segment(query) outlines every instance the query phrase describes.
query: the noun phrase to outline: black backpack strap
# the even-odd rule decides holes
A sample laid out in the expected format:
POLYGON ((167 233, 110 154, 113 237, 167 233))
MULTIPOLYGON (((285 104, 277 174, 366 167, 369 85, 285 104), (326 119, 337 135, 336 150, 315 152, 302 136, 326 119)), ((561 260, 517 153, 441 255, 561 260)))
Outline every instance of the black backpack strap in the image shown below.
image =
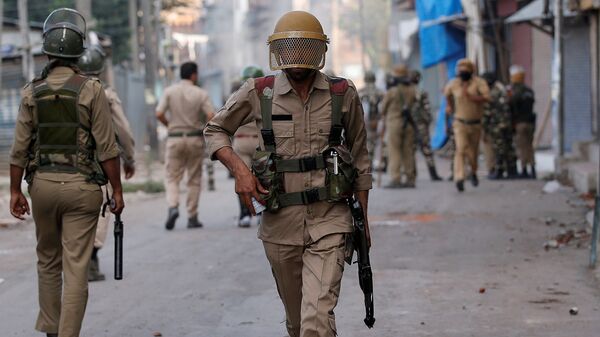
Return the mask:
POLYGON ((332 117, 332 121, 329 139, 329 146, 336 146, 342 144, 342 132, 344 128, 342 122, 342 110, 344 97, 349 85, 347 79, 336 77, 329 77, 330 91, 331 95, 332 117))
POLYGON ((254 79, 255 87, 260 100, 262 123, 261 133, 266 151, 275 152, 275 138, 272 123, 272 109, 273 89, 275 77, 271 75, 264 77, 254 79))

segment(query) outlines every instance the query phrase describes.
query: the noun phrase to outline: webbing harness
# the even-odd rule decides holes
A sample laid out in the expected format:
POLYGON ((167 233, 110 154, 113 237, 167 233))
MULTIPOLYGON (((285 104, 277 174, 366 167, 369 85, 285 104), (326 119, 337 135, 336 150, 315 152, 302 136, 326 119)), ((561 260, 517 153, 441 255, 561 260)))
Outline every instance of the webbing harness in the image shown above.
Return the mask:
MULTIPOLYGON (((265 150, 269 152, 276 153, 276 148, 275 135, 273 130, 272 117, 273 90, 275 79, 273 75, 255 79, 255 87, 260 100, 260 104, 262 121, 263 126, 261 130, 265 150)), ((332 121, 328 142, 330 147, 337 146, 342 144, 342 133, 344 129, 342 122, 342 109, 344 96, 349 86, 346 79, 334 77, 328 77, 329 86, 331 95, 332 121)), ((315 156, 293 159, 279 159, 275 161, 275 169, 277 173, 297 173, 325 169, 327 164, 322 154, 315 156)), ((298 192, 284 193, 277 196, 281 207, 285 207, 295 205, 304 205, 320 201, 329 200, 328 189, 326 186, 298 192)))

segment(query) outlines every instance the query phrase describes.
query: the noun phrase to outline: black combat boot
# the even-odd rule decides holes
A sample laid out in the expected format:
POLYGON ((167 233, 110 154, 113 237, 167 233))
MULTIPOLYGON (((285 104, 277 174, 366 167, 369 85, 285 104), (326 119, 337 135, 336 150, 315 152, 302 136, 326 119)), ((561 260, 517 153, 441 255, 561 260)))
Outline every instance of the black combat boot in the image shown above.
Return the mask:
POLYGON ((203 226, 203 224, 202 223, 198 221, 197 216, 193 216, 188 219, 187 228, 189 229, 198 228, 202 228, 203 226))
POLYGON ((527 170, 527 167, 525 166, 523 166, 521 176, 520 174, 520 178, 526 179, 530 178, 530 176, 527 170))
POLYGON ((479 181, 477 176, 474 172, 470 177, 471 183, 474 187, 477 187, 479 185, 479 181))
POLYGON ((176 221, 179 216, 178 208, 176 207, 171 207, 173 208, 169 208, 167 221, 166 222, 165 226, 167 230, 172 230, 175 226, 176 221))
POLYGON ((416 188, 416 185, 414 181, 408 181, 404 183, 401 183, 400 187, 403 188, 416 188))
POLYGON ((461 192, 465 191, 464 190, 464 181, 462 180, 460 180, 456 182, 456 186, 458 191, 461 192))
POLYGON ((438 174, 435 166, 430 166, 428 167, 429 171, 430 177, 432 181, 441 181, 443 180, 438 174))
POLYGON ((502 169, 496 169, 489 177, 490 180, 499 180, 504 178, 504 170, 502 169))
POLYGON ((47 333, 46 336, 49 337, 58 337, 58 334, 51 333, 47 333))
POLYGON ((509 166, 507 173, 507 178, 510 179, 515 179, 519 178, 518 170, 517 169, 516 165, 511 165, 513 166, 509 166))

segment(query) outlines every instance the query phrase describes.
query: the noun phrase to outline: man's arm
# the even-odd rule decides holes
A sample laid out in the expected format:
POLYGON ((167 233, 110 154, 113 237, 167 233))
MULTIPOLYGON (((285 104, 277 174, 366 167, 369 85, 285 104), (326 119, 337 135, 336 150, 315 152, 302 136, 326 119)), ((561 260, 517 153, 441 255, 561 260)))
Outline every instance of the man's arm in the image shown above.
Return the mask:
POLYGON ((111 207, 111 211, 116 214, 120 214, 124 207, 124 202, 122 192, 121 180, 120 175, 120 161, 118 156, 113 158, 106 160, 100 163, 111 185, 113 192, 112 199, 115 201, 114 208, 111 207))
POLYGON ((166 111, 168 110, 169 100, 169 90, 166 90, 162 97, 161 98, 156 108, 156 110, 155 114, 158 120, 167 128, 169 123, 166 117, 166 111))
POLYGON ((21 181, 23 176, 24 168, 10 164, 10 211, 11 215, 21 220, 25 220, 24 216, 26 212, 26 214, 30 214, 30 210, 28 202, 26 198, 23 194, 21 190, 21 181))
POLYGON ((168 127, 169 123, 166 117, 166 115, 164 111, 161 111, 157 110, 156 112, 156 116, 159 121, 166 127, 168 127))
POLYGON ((112 118, 117 134, 119 144, 122 150, 123 167, 125 172, 125 178, 129 179, 135 174, 135 157, 134 159, 135 144, 129 122, 126 117, 120 100, 115 92, 107 92, 107 96, 110 105, 112 118))

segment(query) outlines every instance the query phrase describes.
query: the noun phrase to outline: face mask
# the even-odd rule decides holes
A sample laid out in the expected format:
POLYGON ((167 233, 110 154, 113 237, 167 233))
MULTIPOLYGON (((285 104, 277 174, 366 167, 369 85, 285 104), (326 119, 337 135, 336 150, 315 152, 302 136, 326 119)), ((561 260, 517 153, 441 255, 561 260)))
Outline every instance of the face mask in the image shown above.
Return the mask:
POLYGON ((472 77, 472 73, 464 71, 460 71, 462 72, 459 72, 459 77, 464 81, 469 81, 471 78, 472 77))

